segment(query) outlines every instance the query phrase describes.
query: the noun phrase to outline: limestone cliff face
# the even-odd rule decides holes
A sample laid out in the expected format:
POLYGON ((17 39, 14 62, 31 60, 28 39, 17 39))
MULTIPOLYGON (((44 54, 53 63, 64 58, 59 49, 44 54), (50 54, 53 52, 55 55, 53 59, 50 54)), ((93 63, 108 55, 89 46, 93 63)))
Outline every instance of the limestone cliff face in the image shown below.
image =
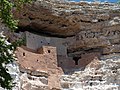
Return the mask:
POLYGON ((119 13, 120 6, 116 4, 110 3, 102 3, 94 2, 90 3, 84 2, 69 2, 61 1, 61 2, 54 0, 41 0, 34 2, 31 4, 24 5, 20 12, 15 12, 15 17, 18 18, 19 18, 20 22, 19 24, 20 30, 27 30, 39 33, 39 34, 43 33, 42 34, 50 35, 58 37, 72 37, 67 39, 68 41, 68 52, 73 52, 81 49, 85 50, 93 48, 103 48, 102 51, 103 54, 107 54, 115 52, 119 52, 120 45, 119 47, 120 39, 120 11, 119 13), (71 41, 72 39, 72 43, 71 41), (112 48, 112 52, 111 50, 112 48))
MULTIPOLYGON (((27 29, 30 30, 35 31, 38 33, 47 33, 53 35, 62 36, 64 37, 76 35, 76 33, 83 31, 95 32, 106 31, 106 29, 108 29, 112 27, 113 28, 117 25, 119 25, 119 15, 120 17, 119 9, 120 9, 118 5, 117 4, 105 3, 99 3, 95 2, 91 3, 83 2, 61 2, 54 0, 53 1, 49 0, 36 0, 38 1, 34 2, 31 4, 24 5, 20 12, 15 12, 15 16, 17 19, 18 17, 20 21, 19 26, 25 30, 27 29)), ((118 26, 117 30, 119 28, 118 26)), ((112 30, 114 29, 110 29, 112 30)))

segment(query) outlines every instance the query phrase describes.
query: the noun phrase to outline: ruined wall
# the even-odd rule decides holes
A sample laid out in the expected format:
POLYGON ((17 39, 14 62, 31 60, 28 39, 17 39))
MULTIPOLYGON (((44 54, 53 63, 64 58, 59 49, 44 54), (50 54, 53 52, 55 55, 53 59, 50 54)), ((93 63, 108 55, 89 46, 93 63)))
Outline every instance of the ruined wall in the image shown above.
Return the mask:
POLYGON ((26 47, 20 48, 21 47, 17 48, 16 54, 18 59, 18 61, 19 65, 21 74, 20 76, 21 84, 21 89, 26 90, 35 90, 39 88, 39 90, 48 90, 54 88, 60 88, 59 77, 62 73, 62 71, 57 65, 57 57, 56 48, 51 46, 43 46, 42 48, 38 50, 38 52, 33 51, 35 50, 31 50, 26 47))
POLYGON ((62 75, 61 80, 61 82, 62 90, 66 89, 70 90, 69 89, 77 90, 75 89, 82 90, 90 90, 88 89, 95 90, 119 90, 120 88, 120 76, 119 72, 120 74, 119 63, 120 65, 119 60, 120 60, 119 57, 119 53, 117 56, 117 54, 113 56, 109 55, 110 56, 109 59, 108 59, 104 57, 104 61, 103 59, 100 61, 96 59, 94 60, 86 66, 85 70, 82 71, 78 70, 77 70, 71 74, 67 75, 62 75))
POLYGON ((62 55, 67 56, 67 49, 65 45, 64 46, 65 39, 63 38, 52 37, 46 36, 37 35, 29 32, 26 32, 26 43, 27 47, 32 49, 36 50, 44 45, 45 46, 52 46, 56 47, 57 51, 58 56, 59 55, 62 55))
POLYGON ((73 57, 71 54, 71 57, 58 56, 58 66, 62 68, 65 74, 66 73, 71 73, 77 70, 84 70, 87 65, 89 65, 89 62, 90 64, 93 60, 97 59, 98 61, 100 57, 100 53, 98 52, 89 52, 91 53, 86 53, 78 55, 77 54, 75 58, 74 54, 73 57))

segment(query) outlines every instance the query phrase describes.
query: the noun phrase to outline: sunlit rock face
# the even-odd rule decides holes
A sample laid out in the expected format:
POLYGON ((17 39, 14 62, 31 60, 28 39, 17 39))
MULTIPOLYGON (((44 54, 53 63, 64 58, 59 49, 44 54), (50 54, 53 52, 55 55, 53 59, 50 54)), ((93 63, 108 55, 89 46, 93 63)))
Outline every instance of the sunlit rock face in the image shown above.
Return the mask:
POLYGON ((97 63, 97 61, 95 60, 88 65, 85 69, 84 71, 76 70, 75 72, 70 75, 63 75, 61 78, 61 82, 62 90, 120 90, 120 68, 119 70, 120 66, 120 58, 119 54, 114 54, 116 55, 110 55, 101 57, 101 60, 99 62, 99 68, 93 67, 90 66, 94 64, 96 65, 97 63))
POLYGON ((14 90, 20 90, 20 80, 19 76, 20 78, 20 73, 18 64, 17 64, 15 60, 14 62, 7 65, 8 71, 13 79, 13 83, 16 85, 11 89, 14 90))
MULTIPOLYGON (((11 76, 13 80, 14 88, 13 86, 12 90, 21 90, 20 87, 21 89, 20 83, 21 85, 20 78, 20 73, 18 63, 17 65, 16 61, 13 62, 6 65, 7 69, 8 67, 8 72, 11 76)), ((7 90, 5 89, 1 87, 0 86, 0 90, 7 90)))
POLYGON ((22 73, 20 77, 21 83, 21 89, 24 90, 49 90, 48 87, 47 83, 48 85, 48 79, 47 78, 42 76, 42 77, 33 76, 26 73, 22 73))

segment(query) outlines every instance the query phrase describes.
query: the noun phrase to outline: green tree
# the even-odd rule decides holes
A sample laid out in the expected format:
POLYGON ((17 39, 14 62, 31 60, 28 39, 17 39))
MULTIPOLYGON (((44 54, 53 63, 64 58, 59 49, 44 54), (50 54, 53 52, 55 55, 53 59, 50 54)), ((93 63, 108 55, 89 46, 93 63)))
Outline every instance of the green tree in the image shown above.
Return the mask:
POLYGON ((12 80, 12 79, 10 75, 7 71, 8 71, 5 65, 13 61, 14 59, 13 54, 14 46, 8 42, 6 37, 1 33, 0 34, 0 84, 3 88, 10 89, 12 88, 12 82, 11 84, 12 80))
MULTIPOLYGON (((14 59, 15 61, 14 55, 15 54, 13 54, 16 47, 19 43, 17 42, 15 42, 11 44, 7 42, 7 39, 1 32, 0 37, 0 86, 9 90, 12 90, 12 85, 13 87, 12 80, 12 79, 9 73, 8 74, 8 69, 6 68, 6 64, 10 63, 11 61, 12 63, 14 59)), ((32 0, 0 0, 0 21, 6 25, 8 27, 9 27, 12 32, 16 29, 17 29, 17 27, 18 21, 14 19, 12 11, 14 7, 16 10, 17 8, 21 9, 19 8, 25 3, 27 3, 31 1, 32 0)))
POLYGON ((17 25, 18 21, 13 18, 12 9, 15 8, 20 8, 23 4, 31 1, 32 0, 0 0, 0 17, 3 23, 7 25, 11 30, 13 30, 17 28, 17 25))
POLYGON ((120 4, 120 0, 118 0, 117 3, 120 4))

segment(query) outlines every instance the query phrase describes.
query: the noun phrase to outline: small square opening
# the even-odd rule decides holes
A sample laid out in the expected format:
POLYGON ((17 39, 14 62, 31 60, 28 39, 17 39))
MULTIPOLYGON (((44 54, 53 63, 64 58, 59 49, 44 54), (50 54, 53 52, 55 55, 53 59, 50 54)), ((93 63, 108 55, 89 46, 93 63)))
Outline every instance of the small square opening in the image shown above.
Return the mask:
POLYGON ((48 54, 49 53, 52 51, 48 50, 48 54))
POLYGON ((25 56, 25 52, 23 52, 23 56, 25 56))

